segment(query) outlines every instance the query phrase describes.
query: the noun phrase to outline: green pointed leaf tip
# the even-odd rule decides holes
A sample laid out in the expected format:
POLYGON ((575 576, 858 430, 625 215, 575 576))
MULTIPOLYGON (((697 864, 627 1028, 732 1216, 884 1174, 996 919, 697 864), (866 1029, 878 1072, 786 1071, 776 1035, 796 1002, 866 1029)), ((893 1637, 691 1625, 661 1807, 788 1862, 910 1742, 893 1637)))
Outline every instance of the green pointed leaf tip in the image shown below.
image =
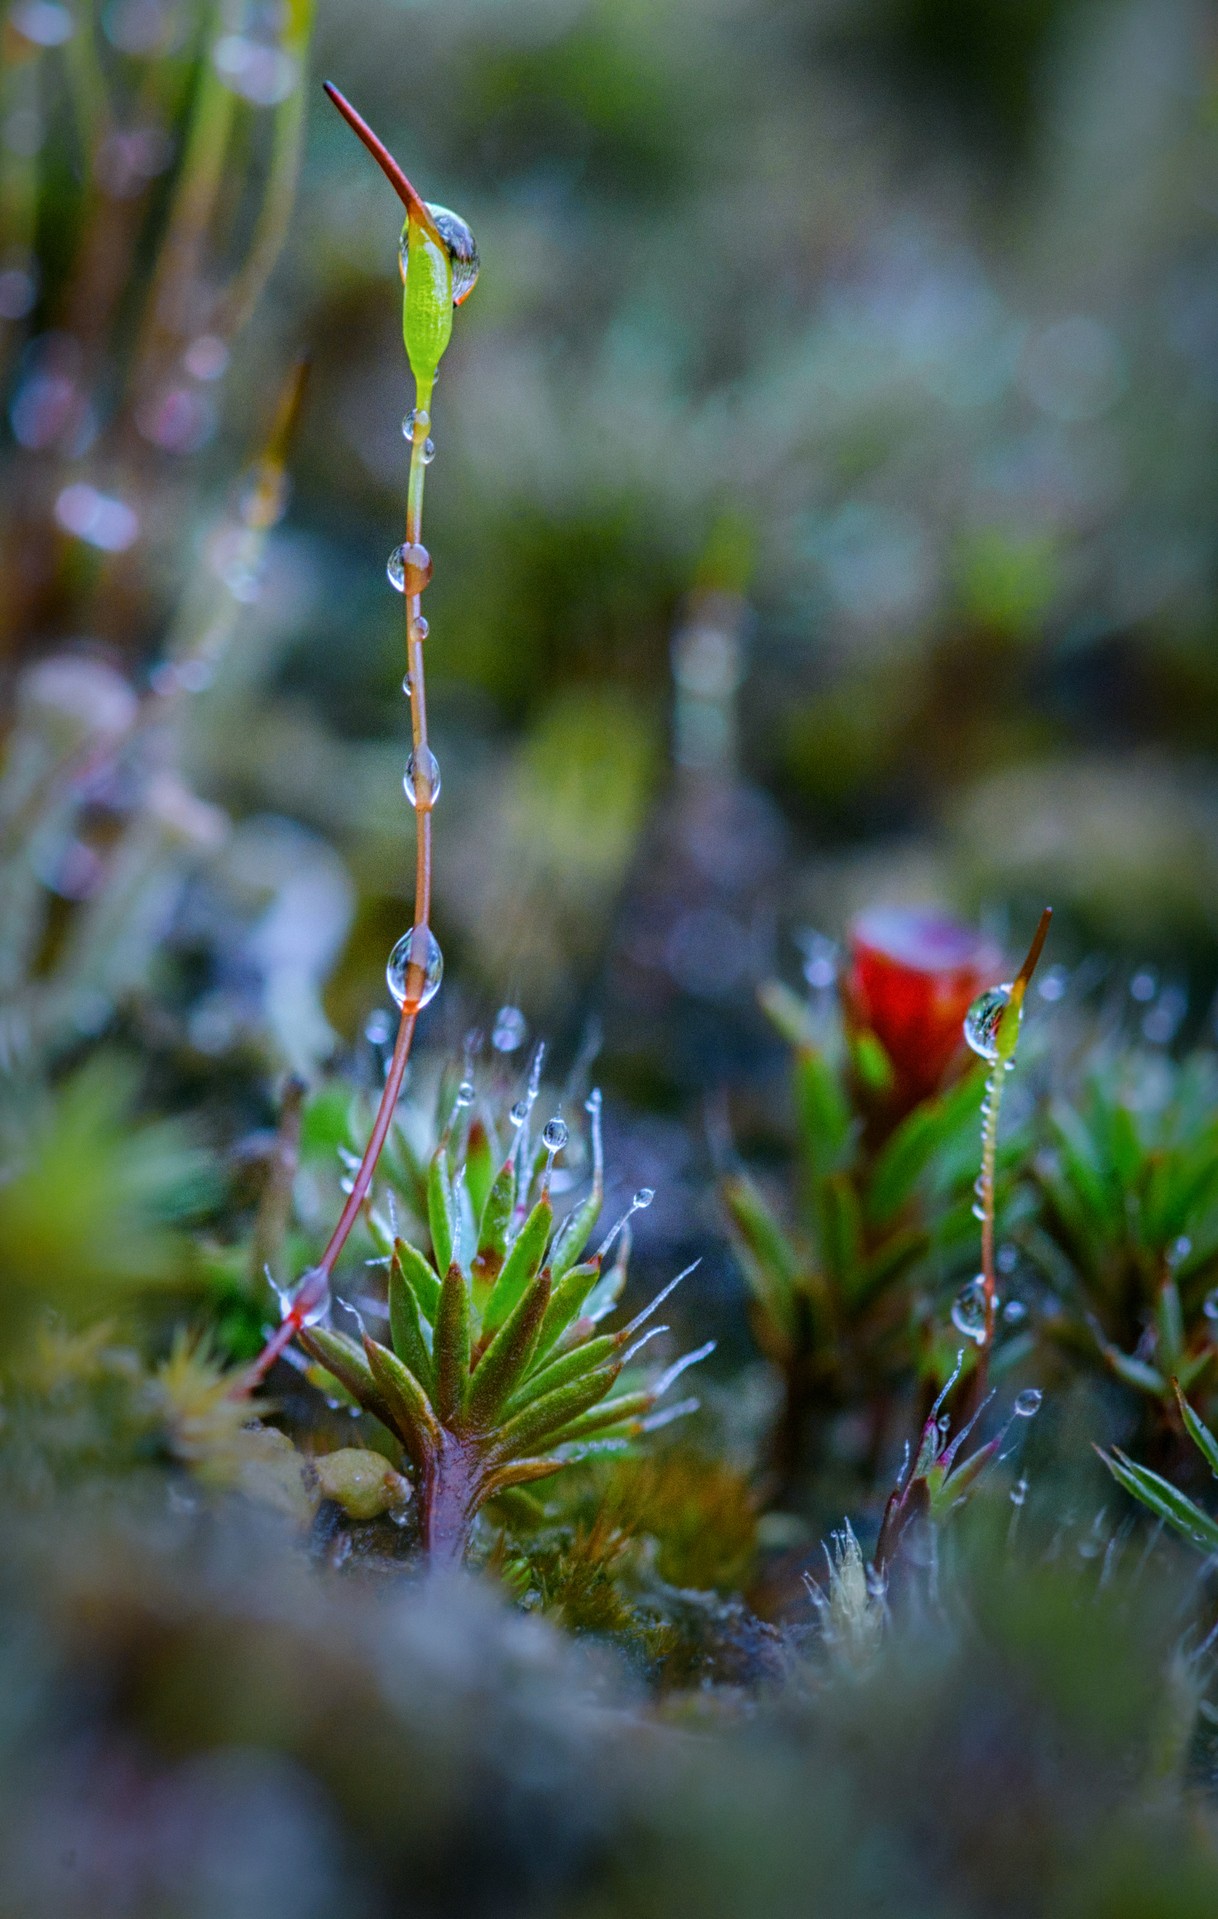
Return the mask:
POLYGON ((436 1389, 436 1411, 447 1426, 460 1418, 469 1381, 471 1353, 471 1319, 468 1287, 459 1267, 451 1264, 442 1283, 433 1344, 433 1358, 436 1389))
POLYGON ((443 1142, 433 1156, 430 1164, 428 1176, 428 1218, 436 1269, 445 1272, 452 1263, 455 1231, 456 1207, 445 1147, 443 1142))
POLYGON ((1187 1432, 1202 1454, 1214 1475, 1218 1478, 1218 1440, 1185 1399, 1179 1381, 1173 1380, 1173 1386, 1180 1413, 1187 1432))
POLYGON ((1218 1524, 1169 1482, 1147 1469, 1137 1465, 1118 1449, 1109 1454, 1097 1449, 1106 1466, 1121 1486, 1190 1543, 1207 1552, 1218 1551, 1218 1524))
POLYGON ((543 1197, 537 1201, 521 1228, 507 1255, 486 1305, 483 1317, 483 1333, 493 1333, 512 1311, 525 1288, 537 1275, 541 1267, 553 1224, 553 1210, 548 1198, 543 1197))
POLYGON ((538 1333, 550 1296, 550 1279, 543 1271, 526 1290, 480 1359, 474 1371, 467 1396, 466 1417, 473 1429, 485 1429, 501 1412, 505 1401, 522 1376, 534 1352, 538 1333))

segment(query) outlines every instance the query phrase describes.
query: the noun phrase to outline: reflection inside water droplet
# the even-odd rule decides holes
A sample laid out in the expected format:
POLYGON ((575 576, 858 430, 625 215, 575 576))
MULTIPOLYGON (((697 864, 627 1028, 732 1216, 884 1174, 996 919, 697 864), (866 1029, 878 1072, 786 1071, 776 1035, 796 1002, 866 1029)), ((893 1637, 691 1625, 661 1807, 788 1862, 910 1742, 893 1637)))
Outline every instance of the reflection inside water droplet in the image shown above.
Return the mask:
MULTIPOLYGON (((461 305, 473 289, 480 271, 480 263, 476 244, 469 226, 459 215, 437 204, 425 203, 448 249, 452 268, 452 295, 454 307, 461 305)), ((407 278, 409 221, 402 229, 399 251, 399 263, 404 286, 407 278)))
POLYGON ((527 1022, 523 1013, 519 1008, 511 1005, 503 1005, 497 1014, 492 1032, 491 1046, 500 1054, 509 1054, 518 1050, 527 1036, 527 1022))
POLYGON ((432 560, 425 546, 415 543, 404 543, 395 548, 390 554, 386 564, 387 577, 397 592, 414 595, 423 591, 432 576, 432 560))
POLYGON ((394 947, 387 965, 386 976, 389 990, 399 1008, 403 1007, 414 990, 418 993, 416 1004, 420 1007, 426 1006, 438 992, 443 972, 443 958, 437 942, 429 929, 425 929, 422 947, 418 942, 419 929, 412 927, 394 947), (417 959, 420 964, 417 970, 411 964, 417 959), (416 972, 415 980, 411 979, 412 970, 416 972), (421 981, 417 975, 421 969, 421 981))
POLYGON ((998 1056, 998 1031, 1003 1013, 1010 1001, 1011 986, 1003 985, 989 990, 980 995, 970 1007, 964 1022, 964 1037, 970 1048, 983 1059, 993 1062, 998 1056))
POLYGON ((985 1336, 986 1314, 986 1299, 984 1282, 981 1276, 977 1276, 962 1289, 954 1301, 951 1310, 951 1319, 958 1332, 977 1344, 981 1344, 985 1336))
POLYGON ((438 762, 428 747, 422 747, 411 752, 408 758, 403 778, 404 791, 411 805, 417 808, 434 805, 441 791, 441 776, 438 762))

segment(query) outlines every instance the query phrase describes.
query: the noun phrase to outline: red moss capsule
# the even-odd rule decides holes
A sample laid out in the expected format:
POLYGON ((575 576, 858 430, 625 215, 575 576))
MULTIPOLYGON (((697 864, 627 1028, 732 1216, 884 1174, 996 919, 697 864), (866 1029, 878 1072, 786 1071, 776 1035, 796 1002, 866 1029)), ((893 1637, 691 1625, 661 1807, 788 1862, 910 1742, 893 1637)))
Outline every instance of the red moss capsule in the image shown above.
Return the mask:
POLYGON ((893 1098, 904 1110, 937 1090, 962 1047, 964 1018, 977 995, 1000 980, 1003 962, 1001 951, 985 936, 945 914, 926 909, 878 906, 859 915, 849 930, 851 965, 841 987, 848 1017, 856 1030, 871 1033, 880 1043, 894 1074, 893 1098))

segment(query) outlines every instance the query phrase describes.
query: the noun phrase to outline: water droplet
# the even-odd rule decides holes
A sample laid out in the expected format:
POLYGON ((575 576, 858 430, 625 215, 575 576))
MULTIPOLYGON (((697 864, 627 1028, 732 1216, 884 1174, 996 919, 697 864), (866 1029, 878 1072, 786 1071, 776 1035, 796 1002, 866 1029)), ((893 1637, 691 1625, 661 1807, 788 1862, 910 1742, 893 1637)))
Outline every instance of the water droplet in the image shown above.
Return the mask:
POLYGON ((965 1286, 957 1296, 951 1308, 951 1320, 957 1331, 978 1345, 984 1341, 986 1318, 986 1299, 984 1282, 981 1276, 977 1276, 965 1286))
POLYGON ((390 1015, 383 1009, 378 1009, 369 1015, 365 1025, 365 1036, 370 1043, 378 1046, 387 1044, 393 1036, 394 1023, 390 1015))
POLYGON ((983 1059, 994 1062, 998 1056, 997 1034, 1002 1015, 1010 1000, 1011 986, 1003 985, 984 992, 971 1005, 964 1021, 964 1037, 970 1048, 983 1059))
POLYGON ((501 1054, 509 1054, 518 1050, 527 1036, 527 1023, 523 1012, 515 1006, 507 1005, 501 1007, 496 1017, 492 1033, 492 1047, 501 1054))
POLYGON ((1012 1326, 1021 1324, 1027 1318, 1028 1308, 1024 1302, 1015 1298, 1008 1300, 1002 1309, 1002 1317, 1005 1323, 1012 1326))
POLYGON ((75 482, 64 488, 55 501, 55 517, 61 527, 76 537, 105 552, 122 552, 139 536, 140 524, 137 514, 120 499, 106 495, 86 482, 75 482))
POLYGON ((646 1210, 652 1203, 655 1196, 654 1188, 644 1186, 638 1189, 635 1193, 632 1200, 632 1209, 637 1210, 646 1210))
POLYGON ((412 623, 412 629, 414 637, 421 642, 427 639, 429 632, 429 622, 423 615, 419 614, 412 623))
POLYGON ((412 927, 394 947, 387 965, 386 976, 390 993, 400 1009, 406 1004, 410 988, 409 977, 413 961, 418 959, 422 969, 422 978, 417 1003, 419 1007, 427 1005, 438 992, 443 972, 443 958, 437 942, 429 929, 425 930, 421 954, 415 951, 419 929, 412 927))
POLYGON ((548 1153, 556 1154, 565 1148, 569 1139, 568 1127, 561 1117, 556 1115, 547 1122, 542 1133, 542 1142, 548 1153))
POLYGON ((509 1117, 511 1123, 514 1128, 518 1128, 522 1126, 528 1117, 530 1108, 529 1102, 523 1098, 516 1101, 510 1110, 509 1117))
POLYGON ((404 417, 402 423, 402 431, 404 439, 411 441, 416 437, 416 433, 421 432, 425 437, 430 427, 430 416, 426 409, 412 409, 404 417))
POLYGON ((1026 1499, 1028 1488, 1028 1482, 1026 1477, 1021 1477, 1011 1489, 1010 1498, 1012 1505, 1018 1508, 1022 1507, 1026 1499))
POLYGON ((1028 1388, 1020 1392, 1015 1399, 1013 1409, 1014 1416, 1020 1418, 1032 1418, 1038 1411, 1043 1399, 1043 1391, 1037 1388, 1028 1388))
POLYGON ((222 35, 216 43, 212 53, 213 64, 224 83, 253 106, 263 107, 277 106, 292 93, 299 79, 299 64, 288 52, 238 33, 222 35))
POLYGON ((998 1271, 1007 1274, 1013 1272, 1018 1264, 1019 1256, 1017 1247, 1008 1241, 998 1248, 995 1261, 998 1271))
POLYGON ((425 547, 416 543, 408 543, 397 546, 391 553, 386 564, 387 576, 392 586, 399 592, 415 596, 424 590, 432 575, 432 563, 430 555, 425 547))
POLYGON ((1193 1250, 1191 1238, 1181 1234, 1168 1249, 1166 1255, 1166 1261, 1169 1267, 1174 1270, 1187 1260, 1193 1250))
POLYGON ((223 375, 229 363, 230 351, 225 341, 217 335, 203 334, 192 340, 183 353, 183 365, 192 377, 204 382, 214 381, 223 375))
POLYGON ((416 808, 422 803, 425 808, 435 804, 441 792, 441 776, 438 762, 430 749, 424 746, 411 752, 408 758, 403 778, 403 787, 410 804, 416 808))
POLYGON ((1208 1293, 1203 1301, 1202 1310, 1204 1316, 1212 1323, 1218 1322, 1218 1287, 1208 1293))
POLYGON ((472 1104, 475 1098, 475 1088, 473 1082, 468 1079, 463 1079, 458 1086, 455 1098, 455 1104, 459 1107, 467 1107, 472 1104))
POLYGON ((409 701, 413 696, 413 690, 409 673, 403 677, 402 684, 402 691, 404 695, 409 701))
POLYGON ((1129 989, 1130 995, 1135 1001, 1145 1004, 1153 999, 1157 990, 1158 982, 1157 974, 1148 968, 1137 971, 1130 982, 1129 989))
POLYGON ((434 438, 427 437, 419 448, 418 455, 421 464, 425 466, 429 465, 434 461, 436 450, 434 438))
MULTIPOLYGON (((437 204, 427 202, 427 207, 449 251, 452 265, 452 291, 454 307, 463 303, 477 282, 480 266, 477 248, 470 228, 460 216, 437 204)), ((399 252, 400 267, 404 285, 406 280, 408 227, 404 227, 399 252)))
POLYGON ((44 48, 57 47, 66 43, 72 36, 75 25, 71 12, 56 0, 24 0, 24 4, 16 6, 9 15, 9 22, 27 41, 44 48))
POLYGON ((796 937, 804 953, 803 971, 806 984, 815 991, 824 991, 836 985, 838 971, 838 949, 835 943, 822 934, 809 932, 796 937))

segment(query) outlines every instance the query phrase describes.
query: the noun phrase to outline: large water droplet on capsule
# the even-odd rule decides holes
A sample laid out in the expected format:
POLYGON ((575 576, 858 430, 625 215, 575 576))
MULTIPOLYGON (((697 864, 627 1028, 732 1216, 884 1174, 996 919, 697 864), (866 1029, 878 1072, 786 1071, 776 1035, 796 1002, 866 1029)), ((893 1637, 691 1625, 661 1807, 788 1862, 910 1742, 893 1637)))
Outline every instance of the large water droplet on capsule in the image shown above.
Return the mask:
POLYGON ((1002 1015, 1010 1001, 1011 986, 1003 985, 984 992, 971 1005, 964 1021, 964 1037, 969 1047, 982 1058, 992 1062, 998 1058, 998 1030, 1002 1015))
POLYGON ((1042 1402, 1044 1392, 1036 1388, 1029 1388, 1020 1392, 1014 1402, 1013 1411, 1015 1416, 1021 1418, 1032 1418, 1037 1412, 1042 1402))
MULTIPOLYGON (((472 290, 478 278, 480 263, 476 244, 469 226, 460 216, 437 204, 425 203, 449 251, 452 268, 452 294, 454 307, 461 305, 472 290)), ((402 232, 399 255, 402 280, 405 285, 407 272, 408 222, 402 232)))
POLYGON ((492 1047, 501 1054, 509 1054, 518 1050, 527 1036, 527 1022, 522 1011, 515 1006, 505 1005, 498 1011, 492 1032, 492 1047))
POLYGON ((428 747, 422 747, 411 752, 408 758, 403 778, 404 791, 411 805, 417 808, 421 803, 425 806, 434 804, 441 792, 441 776, 438 761, 428 747))
POLYGON ((569 1135, 567 1126, 560 1116, 556 1115, 547 1122, 542 1133, 542 1142, 548 1153, 556 1154, 565 1148, 568 1142, 569 1135))
POLYGON ((419 1007, 427 1005, 438 992, 443 972, 443 959, 437 941, 427 929, 422 946, 418 944, 419 929, 411 928, 395 945, 388 961, 386 975, 389 990, 399 1009, 406 1004, 412 985, 411 978, 412 962, 417 960, 422 970, 422 979, 417 1002, 419 1007))
POLYGON ((986 1300, 984 1280, 979 1276, 968 1283, 957 1296, 951 1308, 951 1319, 958 1332, 977 1344, 981 1344, 985 1336, 986 1314, 986 1300))
POLYGON ((423 545, 415 543, 398 545, 390 554, 386 566, 387 577, 396 591, 410 595, 421 593, 431 579, 433 567, 430 554, 423 545))

